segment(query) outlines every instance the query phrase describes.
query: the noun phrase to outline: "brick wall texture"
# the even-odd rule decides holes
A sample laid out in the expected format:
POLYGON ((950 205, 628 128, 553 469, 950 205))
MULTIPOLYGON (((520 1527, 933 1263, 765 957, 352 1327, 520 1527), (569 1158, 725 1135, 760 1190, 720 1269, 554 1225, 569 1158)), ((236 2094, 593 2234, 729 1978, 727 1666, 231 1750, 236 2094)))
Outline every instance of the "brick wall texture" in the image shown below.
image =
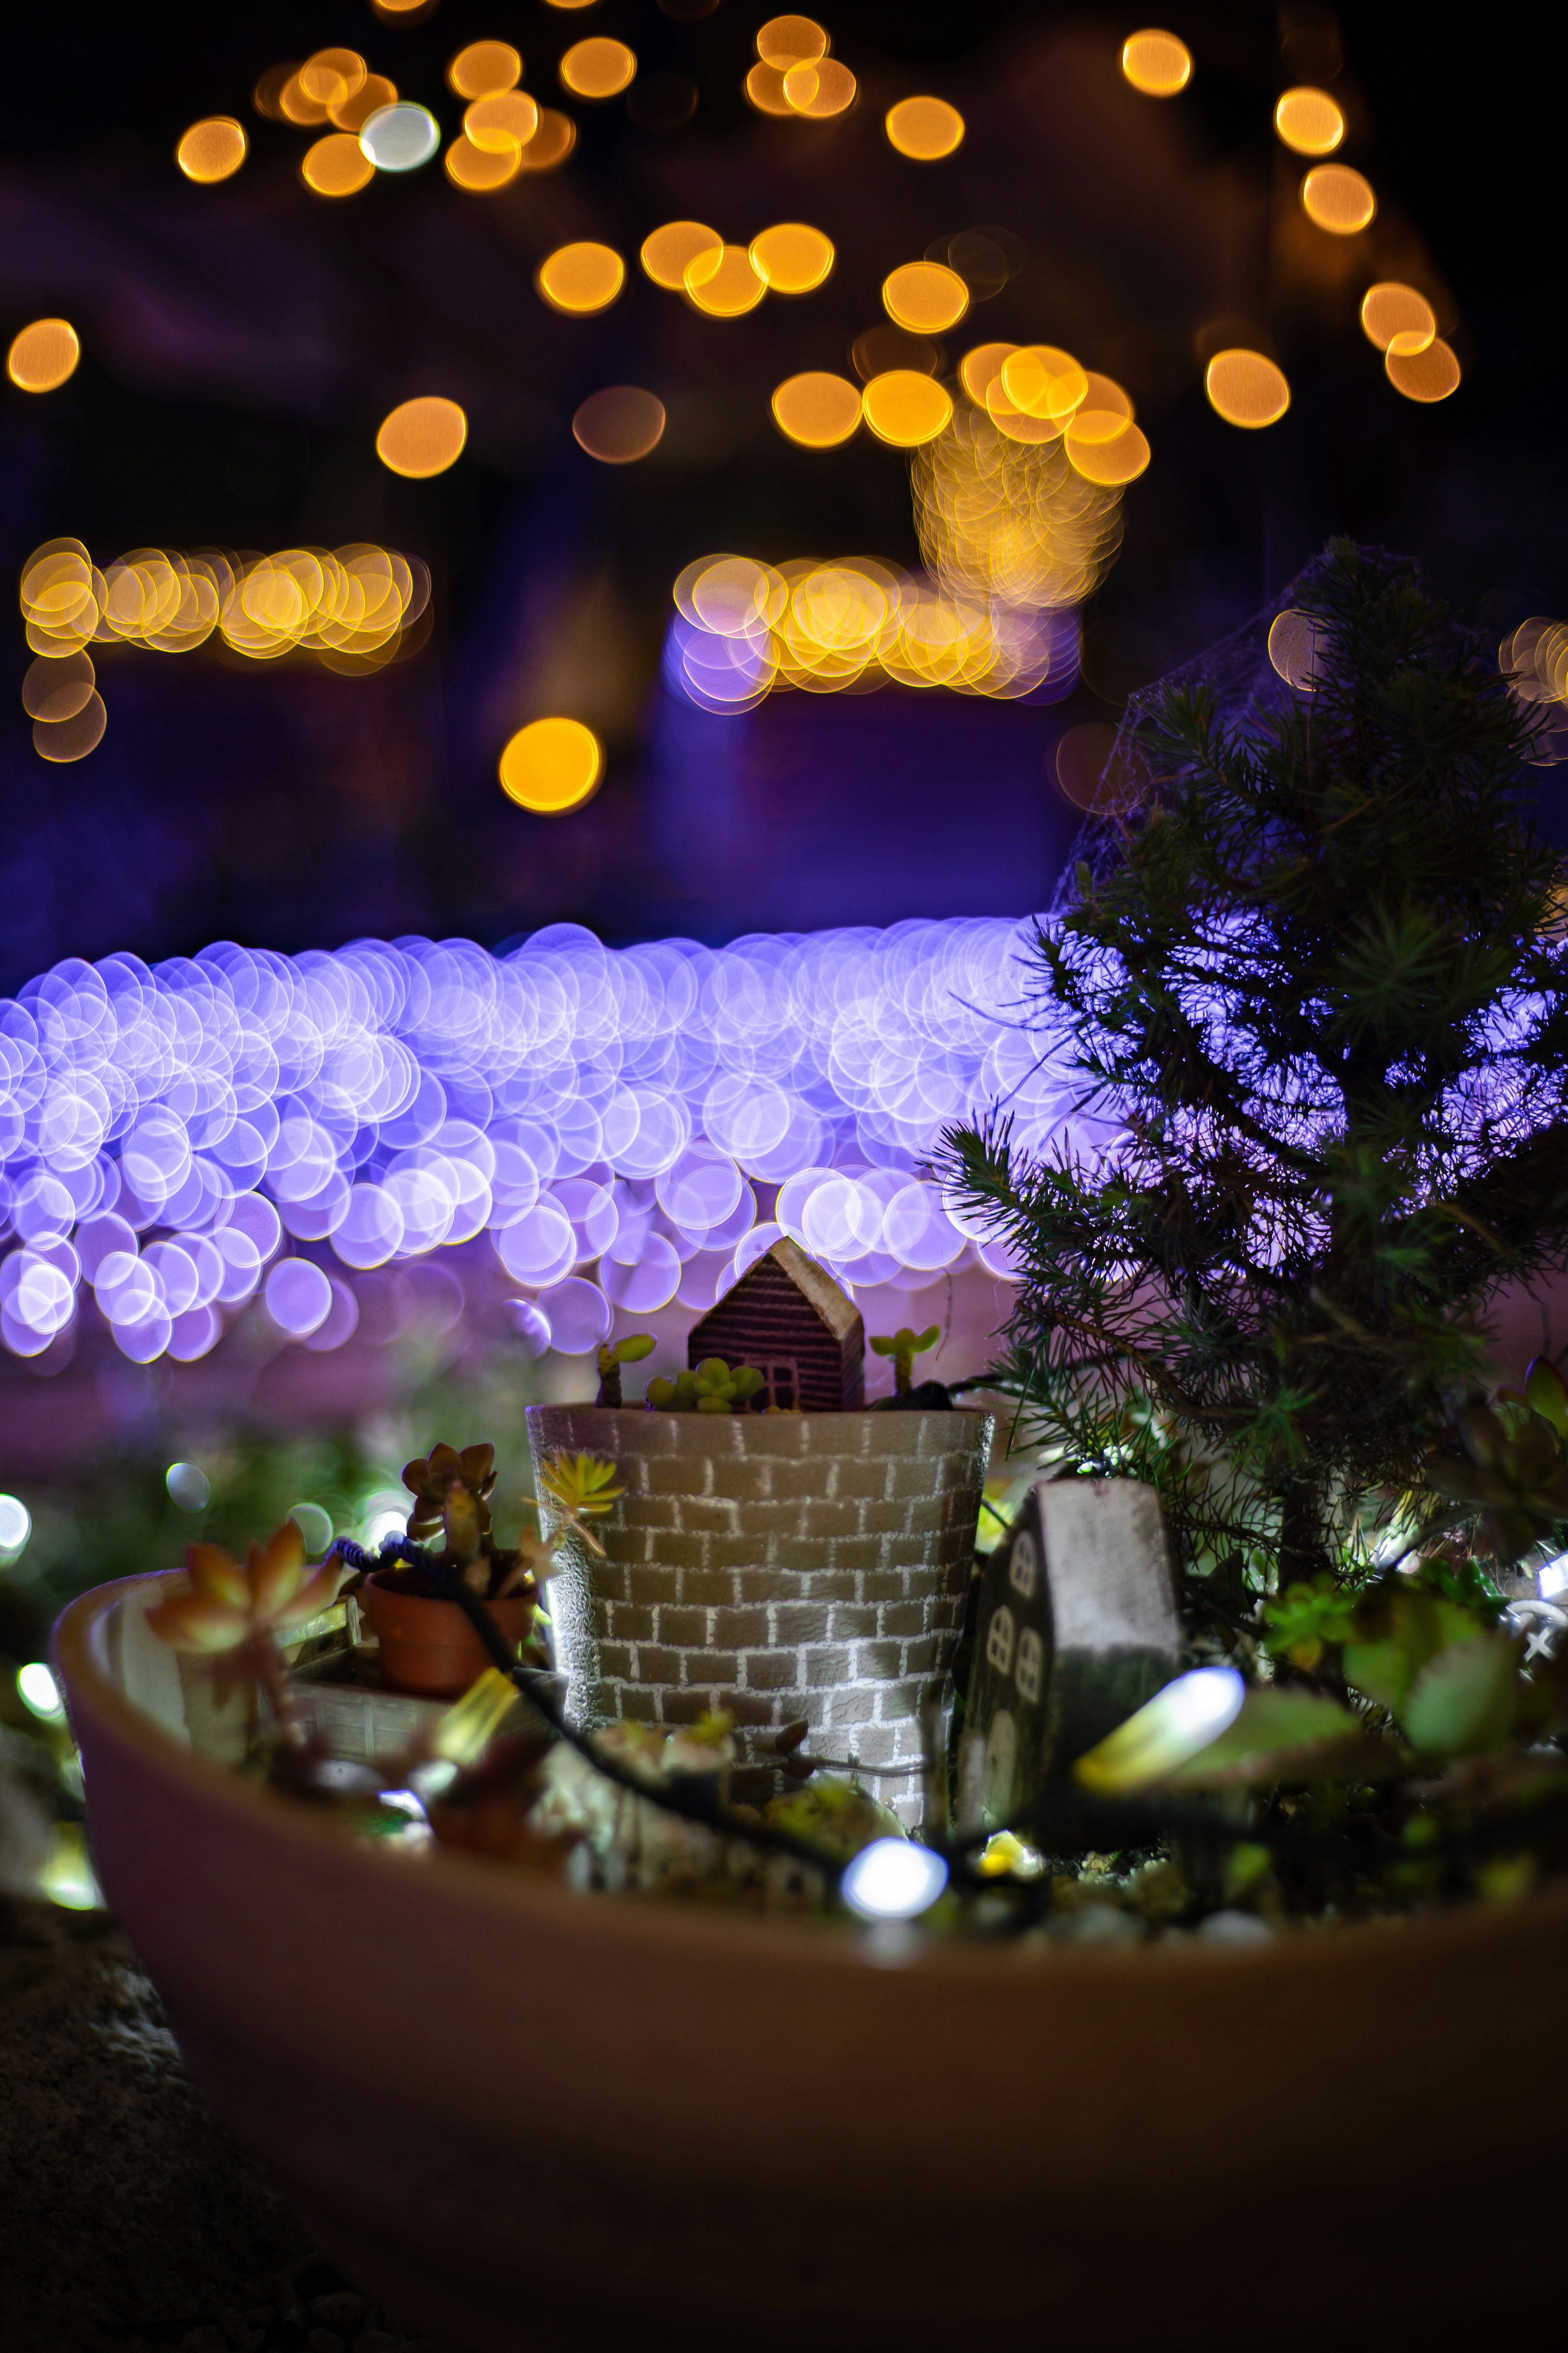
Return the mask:
MULTIPOLYGON (((530 1408, 527 1417, 535 1466, 556 1451, 600 1452, 616 1460, 626 1494, 598 1529, 607 1557, 598 1562, 576 1547, 549 1591, 560 1665, 569 1677, 569 1705, 580 1720, 684 1724, 720 1707, 734 1715, 739 1759, 734 1795, 754 1801, 774 1787, 764 1745, 784 1725, 804 1718, 812 1727, 807 1751, 880 1766, 920 1756, 919 1712, 927 1694, 942 1694, 966 1596, 992 1424, 984 1413, 841 1413, 713 1416, 584 1408, 530 1408)), ((908 1821, 921 1810, 918 1776, 873 1783, 908 1821)))

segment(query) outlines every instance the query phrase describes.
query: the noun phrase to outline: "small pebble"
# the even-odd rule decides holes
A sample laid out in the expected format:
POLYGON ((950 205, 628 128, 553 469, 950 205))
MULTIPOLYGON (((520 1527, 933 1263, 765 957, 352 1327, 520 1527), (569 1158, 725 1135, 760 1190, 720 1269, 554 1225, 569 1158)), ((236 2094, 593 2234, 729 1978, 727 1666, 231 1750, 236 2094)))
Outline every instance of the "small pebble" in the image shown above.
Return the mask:
POLYGON ((1142 1925, 1139 1917, 1110 1904, 1089 1903, 1051 1925, 1050 1935, 1059 1941, 1097 1945, 1131 1943, 1142 1937, 1142 1925))
POLYGON ((1241 1944, 1269 1941, 1273 1934, 1268 1924, 1255 1914, 1237 1909, 1226 1909, 1213 1914, 1202 1922, 1195 1931, 1197 1937, 1205 1941, 1241 1944))

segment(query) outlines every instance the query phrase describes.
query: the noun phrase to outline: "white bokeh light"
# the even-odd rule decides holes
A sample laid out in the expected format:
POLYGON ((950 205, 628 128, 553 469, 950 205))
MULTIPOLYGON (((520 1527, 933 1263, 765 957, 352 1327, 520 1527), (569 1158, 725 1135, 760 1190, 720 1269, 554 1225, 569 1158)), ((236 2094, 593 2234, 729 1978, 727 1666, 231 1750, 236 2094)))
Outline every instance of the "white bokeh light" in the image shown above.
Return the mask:
POLYGON ((846 1904, 861 1916, 873 1922, 910 1920, 930 1909, 944 1890, 949 1875, 947 1864, 941 1855, 909 1840, 890 1837, 873 1840, 853 1858, 842 1874, 839 1890, 846 1904))

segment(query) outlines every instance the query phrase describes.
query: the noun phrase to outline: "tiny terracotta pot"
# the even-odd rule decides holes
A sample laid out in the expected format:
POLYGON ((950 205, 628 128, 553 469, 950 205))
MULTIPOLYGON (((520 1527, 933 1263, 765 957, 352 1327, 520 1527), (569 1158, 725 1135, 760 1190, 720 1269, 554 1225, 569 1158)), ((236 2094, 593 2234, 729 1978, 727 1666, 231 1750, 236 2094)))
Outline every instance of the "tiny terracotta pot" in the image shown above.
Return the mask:
MULTIPOLYGON (((379 1570, 371 1573, 360 1598, 380 1645, 382 1673, 393 1689, 436 1697, 456 1697, 466 1692, 492 1662, 468 1618, 457 1603, 404 1593, 379 1570)), ((529 1635, 535 1604, 531 1595, 492 1600, 486 1604, 508 1644, 516 1649, 529 1635)))

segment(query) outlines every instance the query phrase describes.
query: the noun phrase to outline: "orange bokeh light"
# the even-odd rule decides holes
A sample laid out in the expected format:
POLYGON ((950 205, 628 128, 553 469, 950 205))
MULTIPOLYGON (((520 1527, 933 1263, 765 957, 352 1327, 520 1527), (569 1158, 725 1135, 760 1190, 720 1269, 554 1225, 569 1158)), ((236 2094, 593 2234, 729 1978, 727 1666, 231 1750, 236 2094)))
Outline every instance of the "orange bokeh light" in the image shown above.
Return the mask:
POLYGON ((242 125, 233 117, 215 116, 194 122, 182 136, 175 150, 177 165, 188 179, 201 185, 212 185, 228 178, 241 167, 247 154, 247 139, 242 125))
POLYGON ((964 138, 965 123, 958 110, 946 101, 931 96, 917 96, 897 102, 884 118, 888 139, 897 151, 911 160, 927 161, 941 160, 954 152, 964 138))
POLYGON ((376 453, 390 470, 410 479, 426 479, 445 471, 456 462, 466 443, 468 429, 466 414, 458 404, 444 396, 425 396, 407 400, 389 413, 376 436, 376 453))
POLYGON ((816 449, 838 447, 854 436, 862 419, 862 398, 857 387, 846 379, 828 372, 808 371, 789 378, 778 386, 772 398, 772 411, 781 432, 801 447, 816 449))

